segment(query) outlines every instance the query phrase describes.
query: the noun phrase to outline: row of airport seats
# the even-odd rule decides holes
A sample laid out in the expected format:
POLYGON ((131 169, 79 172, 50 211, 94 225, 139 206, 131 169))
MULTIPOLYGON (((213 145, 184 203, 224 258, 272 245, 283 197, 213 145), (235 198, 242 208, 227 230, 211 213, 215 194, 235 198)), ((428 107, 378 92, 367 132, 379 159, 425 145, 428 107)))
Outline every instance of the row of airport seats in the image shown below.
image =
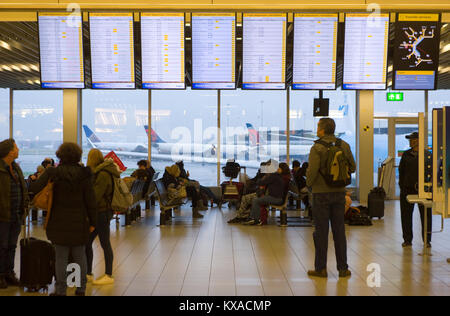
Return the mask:
MULTIPOLYGON (((158 179, 160 173, 156 172, 147 190, 144 195, 145 181, 130 177, 123 178, 133 196, 133 203, 126 212, 120 212, 114 211, 114 218, 118 228, 122 217, 124 222, 123 226, 130 226, 135 221, 142 217, 142 203, 145 203, 145 210, 149 210, 151 207, 156 205, 156 200, 158 200, 160 215, 159 226, 165 226, 174 216, 173 210, 179 209, 183 205, 187 203, 187 198, 176 202, 169 202, 168 193, 161 179, 158 179)), ((290 191, 282 205, 269 205, 266 210, 273 212, 279 212, 279 226, 283 227, 292 226, 310 226, 310 222, 307 215, 303 210, 300 217, 288 216, 288 211, 302 211, 300 202, 303 197, 290 191), (293 198, 297 202, 297 206, 293 208, 288 205, 293 198)), ((219 206, 223 203, 228 203, 229 207, 232 206, 239 207, 241 197, 244 193, 244 183, 232 181, 234 177, 230 177, 230 181, 225 181, 221 186, 212 188, 221 198, 222 202, 219 206)), ((37 220, 37 210, 33 210, 32 217, 33 222, 37 220)))

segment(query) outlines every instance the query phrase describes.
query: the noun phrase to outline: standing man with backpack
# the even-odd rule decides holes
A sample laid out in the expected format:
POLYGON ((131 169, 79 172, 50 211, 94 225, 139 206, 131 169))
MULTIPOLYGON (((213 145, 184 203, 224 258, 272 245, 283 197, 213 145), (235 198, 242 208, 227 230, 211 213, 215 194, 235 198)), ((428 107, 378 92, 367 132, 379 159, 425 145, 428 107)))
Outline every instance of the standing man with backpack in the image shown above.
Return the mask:
POLYGON ((352 273, 348 270, 347 257, 347 248, 344 219, 346 186, 351 183, 351 173, 355 172, 356 166, 350 147, 346 142, 334 136, 336 126, 334 120, 330 118, 323 118, 318 121, 317 135, 319 138, 311 149, 309 157, 309 166, 306 174, 307 186, 312 189, 313 199, 313 214, 315 225, 315 230, 313 234, 315 249, 315 269, 307 272, 309 276, 323 277, 327 278, 327 258, 329 227, 331 221, 336 254, 337 266, 339 273, 339 277, 348 277, 352 273))

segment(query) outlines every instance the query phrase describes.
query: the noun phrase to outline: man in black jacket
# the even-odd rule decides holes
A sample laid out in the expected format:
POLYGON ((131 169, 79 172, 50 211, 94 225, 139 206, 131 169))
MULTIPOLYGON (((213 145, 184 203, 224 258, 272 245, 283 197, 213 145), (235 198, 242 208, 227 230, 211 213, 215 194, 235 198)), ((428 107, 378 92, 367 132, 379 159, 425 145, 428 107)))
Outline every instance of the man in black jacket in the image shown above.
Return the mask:
MULTIPOLYGON (((410 204, 407 200, 407 195, 418 195, 418 152, 419 144, 418 133, 415 132, 405 137, 410 140, 410 149, 404 152, 401 159, 399 167, 400 204, 401 208, 401 216, 403 235, 404 240, 403 247, 409 247, 412 245, 413 235, 413 218, 414 204, 410 204)), ((431 236, 432 218, 431 209, 427 209, 427 231, 428 235, 427 240, 427 247, 431 247, 431 236)), ((424 234, 424 207, 419 204, 419 209, 421 217, 422 227, 422 239, 424 234)))
POLYGON ((0 238, 0 289, 4 289, 10 286, 19 286, 19 281, 14 272, 14 262, 17 243, 23 218, 28 201, 28 193, 22 172, 20 168, 15 162, 19 154, 19 149, 13 139, 8 139, 0 142, 0 238))

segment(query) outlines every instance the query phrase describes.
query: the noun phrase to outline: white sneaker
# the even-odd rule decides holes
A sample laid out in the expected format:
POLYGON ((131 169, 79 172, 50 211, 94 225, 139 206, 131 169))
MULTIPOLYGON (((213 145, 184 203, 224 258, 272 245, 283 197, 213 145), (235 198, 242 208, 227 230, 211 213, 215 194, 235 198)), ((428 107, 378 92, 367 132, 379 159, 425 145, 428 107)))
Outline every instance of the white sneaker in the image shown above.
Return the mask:
POLYGON ((91 274, 87 274, 87 283, 92 283, 94 279, 93 275, 91 274))
POLYGON ((111 277, 107 275, 104 275, 104 276, 96 280, 94 280, 92 284, 95 285, 107 285, 114 284, 114 279, 111 277))

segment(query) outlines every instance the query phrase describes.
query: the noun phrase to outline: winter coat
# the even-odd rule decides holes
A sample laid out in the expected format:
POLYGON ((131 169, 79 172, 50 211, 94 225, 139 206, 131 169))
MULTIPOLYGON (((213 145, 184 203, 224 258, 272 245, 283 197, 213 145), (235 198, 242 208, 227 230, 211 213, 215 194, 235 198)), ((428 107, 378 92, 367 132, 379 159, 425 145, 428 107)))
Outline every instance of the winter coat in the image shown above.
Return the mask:
MULTIPOLYGON (((346 192, 346 187, 330 187, 326 182, 324 178, 320 173, 321 170, 326 170, 326 164, 328 153, 328 148, 321 144, 316 142, 310 150, 309 161, 309 165, 306 174, 306 182, 307 186, 312 188, 312 193, 323 193, 346 192)), ((350 147, 346 142, 342 140, 341 148, 349 164, 349 172, 354 173, 356 169, 356 164, 352 153, 350 147)), ((335 143, 338 139, 333 135, 327 135, 319 139, 322 141, 329 143, 335 143)))
POLYGON ((113 178, 120 178, 120 173, 114 161, 110 159, 106 159, 106 160, 95 168, 93 172, 94 174, 94 187, 95 195, 97 203, 97 208, 98 212, 102 212, 111 210, 111 206, 113 194, 114 186, 113 182, 113 178))
POLYGON ((180 170, 178 166, 177 165, 173 165, 169 167, 167 167, 165 168, 165 172, 163 176, 162 180, 167 190, 170 184, 175 184, 173 185, 177 186, 180 184, 178 180, 178 178, 180 175, 180 170))
POLYGON ((419 173, 418 175, 419 161, 418 152, 414 152, 410 149, 403 153, 400 163, 399 168, 399 185, 402 195, 414 194, 418 194, 418 179, 419 173))
MULTIPOLYGON (((10 185, 11 177, 8 170, 9 166, 5 163, 3 159, 0 159, 0 218, 0 222, 9 222, 11 215, 11 208, 10 185)), ((28 193, 26 184, 23 175, 21 168, 13 161, 13 167, 16 171, 18 175, 21 186, 22 192, 22 201, 21 205, 23 206, 22 215, 28 203, 28 193)))
POLYGON ((47 184, 50 178, 54 182, 53 197, 53 201, 49 220, 46 231, 48 239, 55 245, 68 246, 78 246, 87 244, 90 232, 89 230, 90 226, 96 226, 97 213, 95 195, 92 178, 92 173, 89 167, 83 167, 77 164, 62 164, 55 168, 53 167, 47 169, 40 177, 37 181, 31 184, 30 191, 37 193, 41 191, 47 184))

